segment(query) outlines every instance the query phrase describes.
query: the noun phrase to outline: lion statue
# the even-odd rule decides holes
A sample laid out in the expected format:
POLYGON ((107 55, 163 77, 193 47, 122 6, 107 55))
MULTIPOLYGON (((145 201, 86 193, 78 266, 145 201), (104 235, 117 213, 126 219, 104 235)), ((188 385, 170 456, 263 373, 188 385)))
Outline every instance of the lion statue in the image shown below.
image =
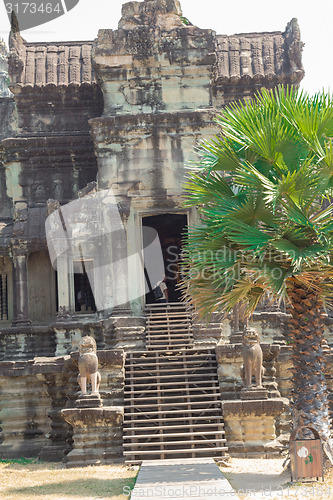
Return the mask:
POLYGON ((260 336, 258 332, 253 328, 246 328, 243 333, 242 346, 242 352, 244 364, 243 366, 244 380, 245 387, 249 390, 252 386, 252 376, 254 375, 257 388, 262 388, 262 379, 264 368, 262 365, 263 361, 263 355, 262 350, 260 344, 260 336))
POLYGON ((79 357, 78 362, 79 370, 79 374, 77 379, 81 389, 82 394, 87 394, 87 380, 91 382, 91 394, 98 394, 101 379, 101 375, 98 371, 98 359, 96 353, 96 343, 93 337, 89 336, 84 336, 80 342, 79 347, 79 357))

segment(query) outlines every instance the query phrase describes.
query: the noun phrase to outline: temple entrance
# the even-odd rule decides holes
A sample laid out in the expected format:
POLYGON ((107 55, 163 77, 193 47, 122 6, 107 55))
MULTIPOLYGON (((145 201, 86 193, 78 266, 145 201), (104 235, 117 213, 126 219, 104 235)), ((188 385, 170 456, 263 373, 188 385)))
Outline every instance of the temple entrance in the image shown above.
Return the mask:
POLYGON ((90 282, 88 276, 87 272, 91 271, 90 272, 90 278, 93 274, 93 260, 74 260, 73 263, 75 307, 75 312, 87 313, 91 313, 96 311, 96 307, 92 290, 90 282))
MULTIPOLYGON (((162 215, 147 216, 143 217, 142 222, 143 227, 150 227, 156 230, 158 234, 162 251, 165 274, 165 282, 167 286, 168 296, 168 302, 180 302, 181 294, 177 286, 180 280, 180 261, 182 237, 187 228, 187 214, 160 214, 162 215)), ((157 302, 152 292, 146 293, 146 304, 157 302)), ((152 288, 155 285, 151 284, 152 288)))

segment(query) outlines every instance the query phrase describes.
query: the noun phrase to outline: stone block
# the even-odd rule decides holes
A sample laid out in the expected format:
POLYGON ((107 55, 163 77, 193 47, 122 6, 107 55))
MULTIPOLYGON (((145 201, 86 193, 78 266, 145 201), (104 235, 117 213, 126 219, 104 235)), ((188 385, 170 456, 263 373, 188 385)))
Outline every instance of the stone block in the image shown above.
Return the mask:
POLYGON ((263 400, 245 401, 239 400, 222 402, 222 409, 225 426, 225 430, 229 453, 236 456, 242 456, 243 452, 247 458, 252 452, 257 458, 258 454, 267 457, 272 456, 277 450, 281 448, 281 444, 275 442, 276 438, 276 432, 275 423, 276 419, 283 411, 285 407, 285 402, 282 398, 272 400, 263 400))
POLYGON ((64 418, 73 428, 73 432, 74 448, 67 456, 65 460, 67 467, 83 466, 88 465, 101 465, 111 463, 122 458, 122 445, 123 439, 122 428, 124 412, 124 407, 115 407, 87 408, 77 408, 65 409, 61 412, 64 418))
POLYGON ((267 399, 268 397, 268 392, 266 389, 260 388, 253 388, 249 389, 243 388, 240 393, 240 396, 241 400, 254 400, 267 399))
MULTIPOLYGON (((0 458, 11 458, 30 457, 37 456, 43 447, 48 444, 47 434, 49 427, 47 412, 49 408, 49 401, 47 393, 41 381, 36 376, 11 376, 8 377, 4 376, 0 376, 0 407, 1 435, 0 458)), ((19 372, 24 372, 24 367, 18 369, 19 372)))

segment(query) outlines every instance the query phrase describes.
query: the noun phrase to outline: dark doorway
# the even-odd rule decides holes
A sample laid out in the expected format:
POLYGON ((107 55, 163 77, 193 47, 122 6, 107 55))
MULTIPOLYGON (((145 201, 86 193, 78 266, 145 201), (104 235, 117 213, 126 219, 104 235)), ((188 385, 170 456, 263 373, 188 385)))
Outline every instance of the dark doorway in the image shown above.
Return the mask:
MULTIPOLYGON (((187 229, 187 214, 161 214, 163 215, 147 216, 142 218, 142 226, 151 227, 157 231, 159 237, 162 250, 167 287, 168 289, 168 302, 176 302, 180 301, 181 295, 180 291, 177 286, 180 280, 180 261, 182 238, 187 229)), ((150 292, 146 294, 146 304, 155 302, 154 295, 150 292)))
MULTIPOLYGON (((90 282, 88 276, 87 272, 93 270, 93 261, 87 261, 81 260, 79 261, 73 261, 74 277, 75 308, 76 312, 90 313, 96 311, 96 308, 93 294, 90 282)), ((90 277, 92 275, 92 271, 90 274, 90 277)))

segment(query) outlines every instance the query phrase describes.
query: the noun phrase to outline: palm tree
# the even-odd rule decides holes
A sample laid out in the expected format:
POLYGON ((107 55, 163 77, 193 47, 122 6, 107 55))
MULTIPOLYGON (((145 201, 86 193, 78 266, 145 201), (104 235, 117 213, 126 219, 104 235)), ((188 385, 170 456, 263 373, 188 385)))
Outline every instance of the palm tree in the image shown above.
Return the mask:
POLYGON ((332 218, 333 170, 333 100, 323 92, 312 97, 294 88, 280 88, 270 91, 264 90, 249 102, 230 104, 215 118, 222 132, 211 140, 203 140, 198 147, 198 160, 191 164, 185 189, 186 205, 199 207, 199 223, 190 230, 184 241, 184 293, 202 316, 216 311, 228 313, 236 304, 243 303, 248 317, 254 310, 266 292, 278 300, 285 299, 290 315, 288 339, 292 345, 293 376, 292 405, 295 425, 311 425, 319 431, 327 454, 332 458, 330 434, 330 421, 323 362, 323 337, 325 308, 329 307, 332 294, 333 222, 332 218))

